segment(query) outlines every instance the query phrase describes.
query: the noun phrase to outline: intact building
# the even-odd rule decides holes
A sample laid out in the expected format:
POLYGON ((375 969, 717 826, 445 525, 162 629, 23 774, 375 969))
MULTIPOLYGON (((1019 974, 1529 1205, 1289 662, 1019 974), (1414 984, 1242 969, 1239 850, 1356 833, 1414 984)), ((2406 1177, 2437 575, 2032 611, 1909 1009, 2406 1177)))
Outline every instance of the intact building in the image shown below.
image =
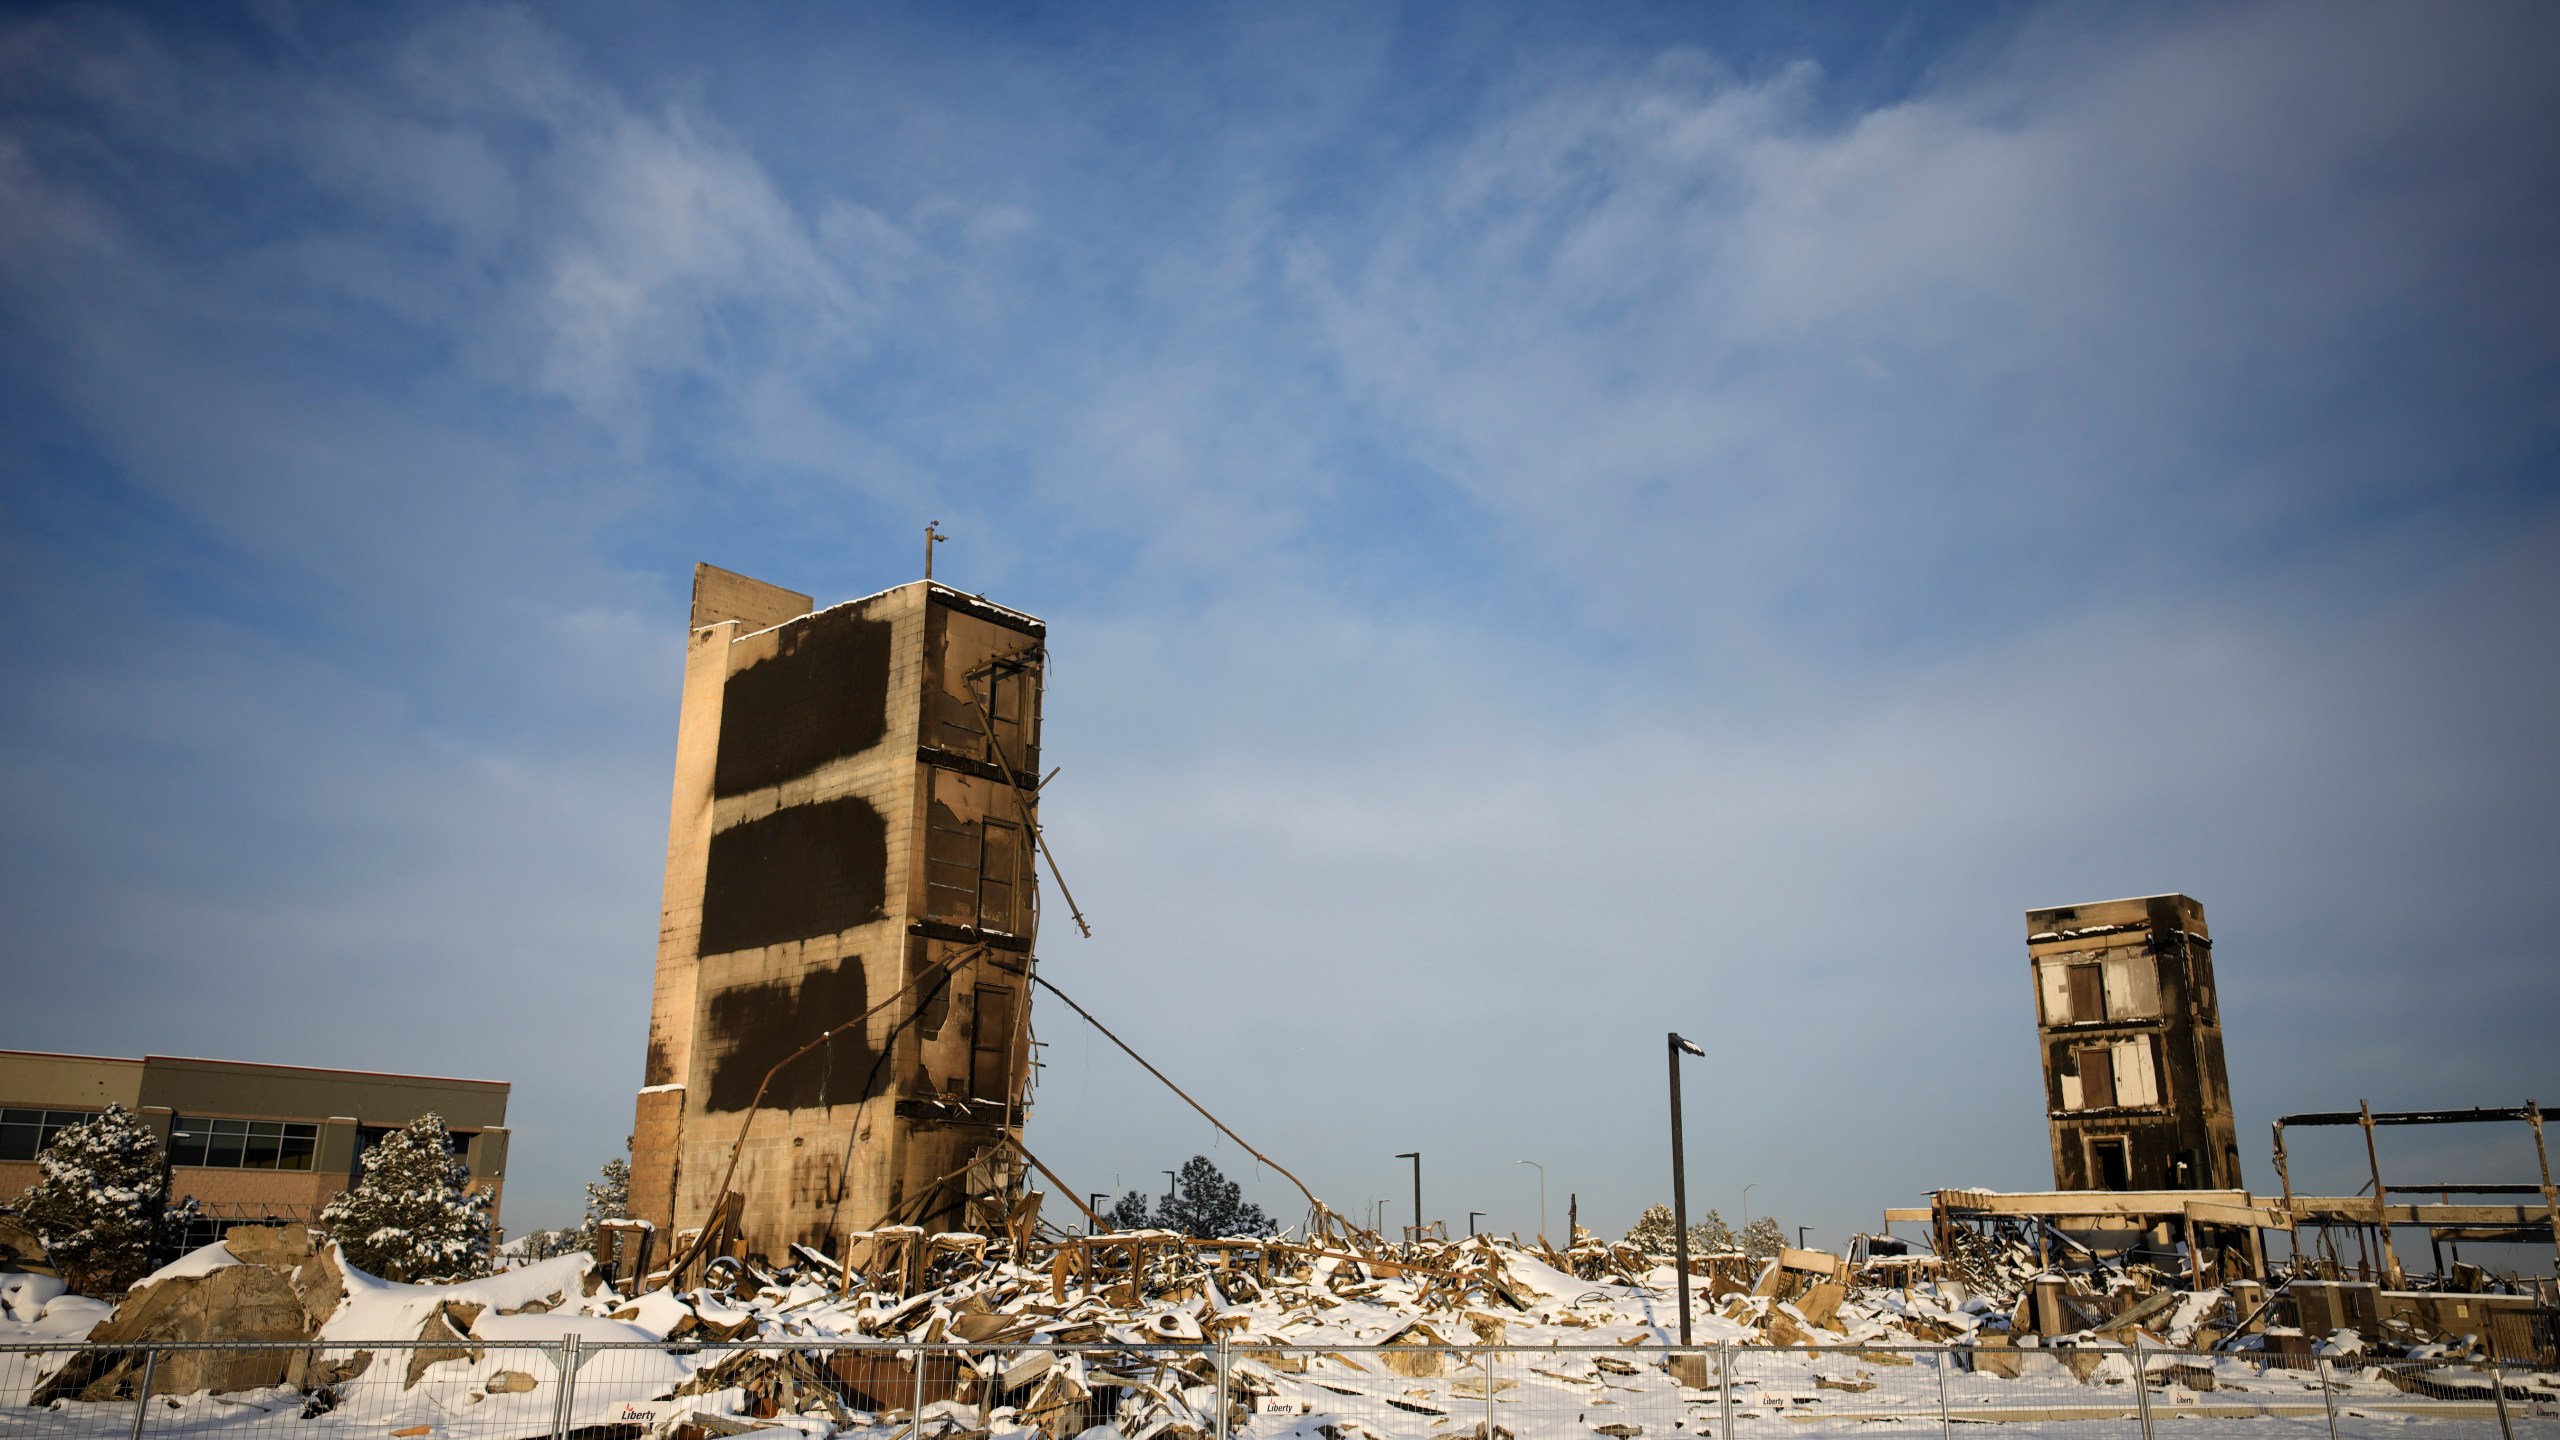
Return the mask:
POLYGON ((2242 1181, 2220 1029, 2209 934, 2199 902, 2174 894, 2028 911, 2028 947, 2037 1003, 2056 1189, 2065 1190, 2239 1189, 2242 1181))
POLYGON ((185 1239, 190 1246, 210 1243, 236 1223, 314 1222, 327 1200, 355 1184, 362 1154, 374 1141, 432 1111, 444 1118, 456 1153, 470 1165, 472 1189, 488 1192, 495 1222, 508 1147, 508 1083, 160 1056, 121 1058, 0 1050, 0 1201, 14 1201, 41 1178, 36 1157, 60 1130, 95 1118, 112 1103, 128 1109, 159 1135, 169 1164, 169 1198, 197 1200, 202 1216, 185 1239))
POLYGON ((845 1233, 899 1223, 939 1230, 1000 1228, 1018 1185, 1013 1153, 1027 1096, 1027 982, 1038 911, 1030 823, 1036 813, 1045 628, 1041 621, 927 580, 816 611, 810 597, 705 565, 697 568, 678 731, 653 1007, 634 1131, 630 1212, 667 1236, 711 1223, 725 1193, 742 1248, 779 1257, 793 1242, 836 1253, 845 1233), (847 1031, 794 1060, 791 1056, 838 1026, 847 1031))

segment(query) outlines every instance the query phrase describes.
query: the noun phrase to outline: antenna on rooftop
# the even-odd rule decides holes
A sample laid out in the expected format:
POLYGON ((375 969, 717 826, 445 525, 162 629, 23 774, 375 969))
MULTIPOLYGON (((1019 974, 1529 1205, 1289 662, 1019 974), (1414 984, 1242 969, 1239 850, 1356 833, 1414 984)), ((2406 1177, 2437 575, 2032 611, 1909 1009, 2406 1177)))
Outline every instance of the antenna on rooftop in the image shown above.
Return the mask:
POLYGON ((932 579, 933 571, 934 547, 938 543, 946 540, 950 537, 938 532, 938 521, 928 521, 925 534, 926 542, 924 577, 928 582, 932 579))

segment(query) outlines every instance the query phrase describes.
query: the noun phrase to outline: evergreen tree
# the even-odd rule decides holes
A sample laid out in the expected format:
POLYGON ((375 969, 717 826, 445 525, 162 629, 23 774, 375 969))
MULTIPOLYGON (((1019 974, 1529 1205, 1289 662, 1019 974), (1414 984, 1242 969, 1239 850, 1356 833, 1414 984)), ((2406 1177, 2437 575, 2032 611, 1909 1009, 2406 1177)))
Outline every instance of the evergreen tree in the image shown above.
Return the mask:
POLYGON ((601 1221, 628 1218, 630 1167, 628 1159, 616 1158, 607 1162, 601 1167, 599 1180, 585 1185, 586 1205, 581 1225, 576 1234, 575 1248, 593 1251, 601 1221))
POLYGON ((1268 1235, 1275 1227, 1258 1205, 1243 1201, 1239 1183, 1227 1179, 1206 1156, 1195 1155, 1180 1168, 1173 1194, 1157 1207, 1155 1226, 1199 1239, 1268 1235))
MULTIPOLYGON (((1624 1238, 1649 1253, 1669 1258, 1675 1254, 1675 1214, 1669 1205, 1656 1204, 1648 1206, 1624 1238)), ((1736 1237, 1717 1211, 1711 1209, 1704 1218, 1689 1227, 1688 1247, 1692 1257, 1736 1248, 1736 1237)))
POLYGON ((37 1235, 68 1288, 84 1294, 113 1297, 150 1270, 153 1243, 166 1199, 166 1164, 155 1134, 120 1105, 112 1105, 98 1118, 62 1130, 38 1157, 40 1179, 19 1201, 21 1221, 37 1235))
POLYGON ((1756 1260, 1774 1259, 1787 1244, 1787 1237, 1782 1227, 1772 1217, 1760 1216, 1750 1220, 1740 1237, 1741 1247, 1745 1254, 1756 1260))
POLYGON ((488 1195, 468 1191, 469 1167, 453 1153, 441 1116, 430 1113, 377 1141, 364 1155, 358 1186, 333 1197, 320 1217, 354 1266, 383 1278, 413 1283, 448 1283, 486 1273, 490 1221, 488 1195))
POLYGON ((1648 1254, 1669 1255, 1673 1253, 1676 1219, 1670 1205, 1657 1203, 1647 1206, 1623 1239, 1648 1254))
POLYGON ((1689 1247, 1693 1256, 1735 1249, 1738 1241, 1735 1233, 1722 1219, 1718 1211, 1711 1208, 1703 1219, 1690 1225, 1689 1247))
POLYGON ((1106 1216, 1113 1228, 1123 1230, 1136 1230, 1150 1228, 1152 1224, 1149 1198, 1141 1192, 1132 1189, 1120 1198, 1106 1216))

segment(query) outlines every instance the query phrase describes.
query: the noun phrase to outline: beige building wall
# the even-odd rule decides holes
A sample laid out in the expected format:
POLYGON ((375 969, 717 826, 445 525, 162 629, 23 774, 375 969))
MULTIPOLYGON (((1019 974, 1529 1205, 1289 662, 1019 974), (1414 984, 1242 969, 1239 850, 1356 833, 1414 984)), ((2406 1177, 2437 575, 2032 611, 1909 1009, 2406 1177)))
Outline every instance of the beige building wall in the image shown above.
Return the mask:
MULTIPOLYGON (((364 1072, 183 1057, 114 1058, 0 1051, 0 1110, 98 1112, 115 1103, 137 1113, 169 1146, 175 1129, 211 1120, 270 1121, 314 1126, 317 1140, 309 1168, 296 1170, 172 1164, 169 1177, 171 1199, 195 1198, 210 1219, 313 1219, 328 1199, 353 1183, 362 1130, 396 1128, 432 1111, 466 1141, 473 1186, 492 1195, 493 1220, 502 1197, 509 1133, 505 1121, 510 1088, 505 1082, 364 1072)), ((40 1173, 34 1162, 0 1162, 0 1198, 14 1199, 37 1181, 40 1173)))
POLYGON ((834 1250, 845 1232, 897 1221, 952 1229, 971 1222, 970 1195, 1011 1191, 1011 1171, 973 1163, 1019 1121, 1026 1050, 1026 971, 1038 913, 1028 833, 1006 766, 1029 788, 1036 773, 1043 628, 1037 621, 926 581, 811 613, 806 597, 705 566, 698 571, 679 725, 652 1018, 635 1118, 633 1212, 671 1232, 705 1223, 726 1184, 743 1199, 747 1247, 778 1256, 794 1243, 834 1250), (869 1012, 863 1022, 795 1061, 792 1053, 869 1012))

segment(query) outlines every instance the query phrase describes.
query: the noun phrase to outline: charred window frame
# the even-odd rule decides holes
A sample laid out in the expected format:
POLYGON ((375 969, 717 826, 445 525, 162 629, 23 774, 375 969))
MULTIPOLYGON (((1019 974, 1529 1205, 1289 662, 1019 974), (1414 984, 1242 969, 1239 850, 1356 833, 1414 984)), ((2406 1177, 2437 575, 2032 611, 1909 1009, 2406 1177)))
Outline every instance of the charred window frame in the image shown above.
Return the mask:
MULTIPOLYGON (((989 815, 977 820, 959 820, 957 810, 937 796, 929 807, 926 854, 927 916, 937 920, 1007 935, 1027 934, 1031 911, 1028 839, 1021 825, 989 815)), ((939 771, 935 784, 945 783, 939 771)), ((948 783, 965 783, 953 776, 948 783)))
POLYGON ((2109 1018, 2105 990, 2105 967, 2102 961, 2072 961, 2063 967, 2070 1024, 2101 1023, 2109 1018))
POLYGON ((2110 1191, 2125 1191, 2133 1188, 2132 1179, 2130 1137, 2120 1134, 2087 1136, 2085 1141, 2089 1180, 2095 1189, 2110 1191))
POLYGON ((2114 1048, 2111 1044, 2076 1047, 2073 1057, 2081 1090, 2081 1108, 2091 1110, 2117 1108, 2119 1101, 2114 1048))
POLYGON ((1014 1032, 1016 1028, 1016 991, 1011 987, 980 982, 974 994, 969 1092, 976 1099, 1010 1102, 1014 1032))

